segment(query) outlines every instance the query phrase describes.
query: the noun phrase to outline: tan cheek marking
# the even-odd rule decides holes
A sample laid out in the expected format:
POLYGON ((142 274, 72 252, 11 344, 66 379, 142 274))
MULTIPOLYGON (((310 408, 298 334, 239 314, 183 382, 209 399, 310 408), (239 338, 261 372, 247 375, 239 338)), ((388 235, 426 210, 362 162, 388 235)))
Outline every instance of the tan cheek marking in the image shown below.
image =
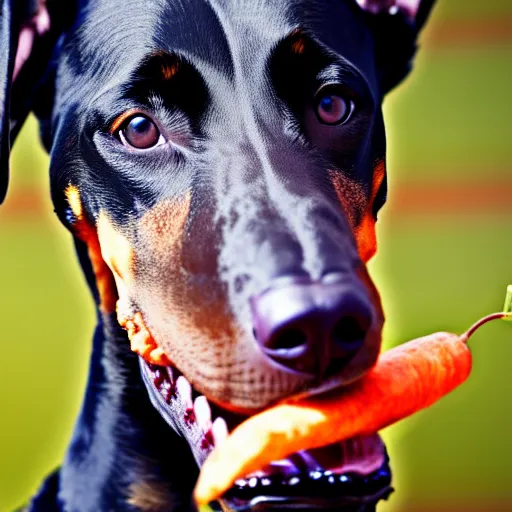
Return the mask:
POLYGON ((128 491, 129 497, 127 500, 128 505, 145 512, 160 512, 164 510, 168 510, 172 508, 172 499, 173 497, 169 491, 168 485, 164 482, 152 481, 139 481, 131 484, 128 491))
POLYGON ((355 230, 355 235, 360 256, 365 263, 373 257, 377 249, 377 244, 375 226, 375 218, 373 214, 373 205, 378 192, 385 176, 386 170, 384 161, 380 161, 375 165, 373 180, 372 189, 368 205, 361 221, 355 230))
POLYGON ((105 213, 101 212, 98 218, 97 227, 98 236, 104 260, 111 269, 115 276, 126 282, 130 281, 132 277, 132 272, 134 261, 134 251, 128 239, 116 230, 105 213))
POLYGON ((150 363, 165 366, 170 365, 171 361, 166 357, 162 349, 158 347, 153 337, 145 324, 141 312, 133 313, 129 307, 130 301, 128 294, 128 286, 133 282, 133 270, 135 259, 134 251, 128 239, 116 230, 104 212, 101 212, 98 221, 98 238, 100 243, 103 259, 112 271, 115 279, 119 297, 117 304, 117 315, 120 326, 127 330, 132 350, 150 363))
POLYGON ((83 219, 83 210, 79 192, 76 186, 70 184, 65 191, 66 198, 69 205, 73 213, 78 220, 83 219))
POLYGON ((355 236, 357 241, 358 251, 361 258, 366 264, 374 255, 376 253, 377 245, 375 229, 375 222, 369 215, 365 215, 361 223, 357 228, 355 236))
MULTIPOLYGON (((188 273, 185 267, 183 249, 190 207, 190 194, 159 204, 145 215, 141 221, 139 232, 145 248, 151 256, 152 265, 156 265, 166 273, 165 282, 155 282, 155 290, 146 290, 146 296, 157 301, 159 311, 153 317, 149 316, 144 318, 167 357, 178 367, 187 373, 187 377, 194 386, 200 385, 204 378, 204 372, 211 372, 211 366, 199 367, 197 361, 208 360, 208 364, 215 365, 223 364, 225 358, 222 354, 228 353, 230 340, 240 339, 241 335, 235 335, 229 314, 225 311, 226 303, 221 296, 205 300, 205 289, 199 284, 195 285, 187 277, 188 273), (164 333, 160 333, 158 322, 165 324, 164 333)), ((227 381, 218 382, 210 385, 223 389, 228 385, 227 381)), ((141 311, 146 316, 147 311, 141 311)), ((146 353, 151 354, 150 348, 146 353)))
POLYGON ((367 199, 362 186, 339 172, 335 171, 330 171, 329 173, 339 201, 341 204, 353 231, 355 230, 360 218, 361 213, 365 208, 367 199))
MULTIPOLYGON (((140 229, 145 235, 145 250, 151 251, 152 259, 165 265, 171 253, 174 264, 179 265, 180 251, 186 221, 190 207, 190 194, 188 193, 179 200, 162 202, 156 206, 141 219, 140 229)), ((132 350, 143 358, 146 362, 163 366, 168 366, 174 364, 157 344, 145 323, 141 312, 126 311, 119 302, 117 311, 119 324, 126 329, 130 340, 132 350)), ((133 250, 126 239, 116 232, 106 217, 100 224, 100 237, 110 241, 102 246, 106 260, 111 262, 112 268, 119 268, 118 272, 127 276, 132 273, 134 259, 133 250)))
POLYGON ((189 213, 191 200, 191 195, 189 191, 183 196, 174 200, 164 201, 159 203, 147 213, 142 218, 139 225, 140 231, 144 233, 146 242, 152 250, 156 260, 163 261, 159 258, 165 255, 167 260, 170 250, 174 260, 178 263, 180 256, 187 217, 189 213))
POLYGON ((375 254, 377 247, 375 228, 375 221, 372 210, 374 201, 385 176, 385 165, 384 161, 380 161, 375 165, 372 187, 369 200, 367 198, 364 190, 362 186, 338 172, 330 172, 331 179, 340 202, 346 214, 354 234, 358 251, 361 258, 365 263, 375 254))
POLYGON ((115 229, 105 213, 101 212, 98 219, 97 227, 98 237, 101 249, 103 259, 109 267, 113 275, 118 295, 118 300, 116 306, 116 310, 119 324, 123 327, 125 323, 132 315, 127 285, 131 284, 133 279, 133 270, 135 259, 134 251, 127 239, 115 229))
POLYGON ((85 217, 79 191, 75 186, 69 185, 65 191, 66 198, 73 213, 77 219, 72 229, 75 235, 84 242, 86 243, 90 260, 95 278, 100 300, 100 308, 103 312, 108 313, 115 311, 118 296, 113 276, 109 268, 103 259, 97 233, 95 227, 85 217))

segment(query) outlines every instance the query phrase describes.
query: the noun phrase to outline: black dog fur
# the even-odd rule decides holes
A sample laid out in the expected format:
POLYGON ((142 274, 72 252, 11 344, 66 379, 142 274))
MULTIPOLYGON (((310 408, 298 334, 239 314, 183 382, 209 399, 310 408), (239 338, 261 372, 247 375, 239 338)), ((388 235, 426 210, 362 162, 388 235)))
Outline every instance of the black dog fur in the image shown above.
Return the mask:
MULTIPOLYGON (((194 511, 191 495, 198 471, 187 442, 172 430, 151 404, 141 378, 138 361, 112 307, 105 305, 116 292, 111 274, 101 284, 92 246, 100 216, 108 213, 109 223, 124 233, 141 261, 144 252, 131 227, 165 199, 181 197, 193 189, 186 243, 182 249, 191 273, 216 282, 221 271, 208 262, 222 260, 221 251, 237 249, 237 233, 255 231, 242 242, 251 254, 268 241, 268 251, 259 253, 263 277, 258 278, 224 258, 222 271, 233 288, 244 290, 231 296, 230 316, 247 317, 247 298, 277 277, 304 271, 312 276, 345 269, 358 252, 352 234, 364 213, 356 200, 343 215, 326 169, 344 170, 345 178, 359 187, 374 218, 387 197, 385 178, 368 204, 375 178, 375 164, 385 160, 385 135, 380 105, 386 93, 403 80, 410 70, 418 34, 435 2, 423 0, 415 17, 392 7, 396 2, 365 2, 378 8, 365 11, 353 0, 279 0, 273 1, 141 0, 2 0, 0 23, 0 201, 7 192, 9 149, 28 114, 33 111, 40 121, 42 140, 51 157, 51 188, 56 213, 75 238, 76 250, 98 309, 98 324, 94 337, 88 387, 63 466, 48 478, 27 509, 32 512, 163 511, 194 511), (128 150, 113 127, 122 114, 133 109, 157 117, 160 131, 177 143, 178 151, 167 144, 148 153, 128 150), (336 83, 357 105, 349 125, 326 128, 308 115, 314 91, 324 83, 336 83), (210 222, 236 187, 252 201, 262 201, 266 222, 244 219, 240 209, 230 210, 224 218, 237 217, 227 232, 210 222), (266 165, 288 186, 277 201, 270 191, 256 195, 266 165), (288 196, 315 199, 306 223, 298 209, 282 213, 274 203, 294 204, 288 196), (20 58, 22 35, 34 38, 25 59, 20 58), (313 250, 319 268, 313 269, 304 264, 306 250, 313 250), (80 206, 70 204, 70 190, 78 191, 80 206), (177 65, 180 71, 170 80, 161 76, 162 68, 173 75, 177 65), (41 22, 41 11, 47 10, 50 26, 41 22), (302 227, 288 228, 292 216, 302 227)), ((138 283, 162 297, 157 281, 163 272, 149 256, 144 265, 157 275, 138 283)), ((313 385, 308 381, 292 382, 287 389, 261 399, 258 408, 279 397, 313 385)), ((362 374, 378 354, 378 339, 356 371, 362 374)), ((231 401, 244 409, 248 396, 231 392, 231 401)), ((212 291, 211 301, 227 302, 229 292, 212 291)), ((175 287, 173 275, 160 286, 175 287)), ((239 255, 240 267, 250 258, 239 255)), ((205 280, 193 284, 201 291, 205 280)))

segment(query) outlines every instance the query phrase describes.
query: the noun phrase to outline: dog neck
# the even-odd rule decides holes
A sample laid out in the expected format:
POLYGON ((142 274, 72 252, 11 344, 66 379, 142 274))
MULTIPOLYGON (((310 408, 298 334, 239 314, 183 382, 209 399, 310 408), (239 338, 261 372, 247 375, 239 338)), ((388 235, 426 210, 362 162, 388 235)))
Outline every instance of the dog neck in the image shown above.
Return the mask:
POLYGON ((158 510, 191 511, 190 498, 197 471, 187 443, 166 424, 151 405, 140 375, 137 356, 130 351, 126 335, 119 327, 114 315, 100 315, 101 319, 94 336, 91 363, 87 388, 83 405, 59 476, 58 509, 84 512, 104 510, 131 511, 158 510))

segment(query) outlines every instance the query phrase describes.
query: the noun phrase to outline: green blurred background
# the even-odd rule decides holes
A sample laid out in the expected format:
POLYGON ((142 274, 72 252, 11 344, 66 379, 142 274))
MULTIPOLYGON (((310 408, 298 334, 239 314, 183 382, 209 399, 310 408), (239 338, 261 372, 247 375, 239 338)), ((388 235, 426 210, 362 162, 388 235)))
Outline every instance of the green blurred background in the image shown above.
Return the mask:
MULTIPOLYGON (((379 223, 379 251, 370 269, 382 294, 387 318, 385 348, 439 329, 461 332, 479 317, 502 307, 506 284, 512 283, 512 143, 512 1, 439 0, 410 79, 388 97, 385 106, 388 127, 390 196, 379 223)), ((7 512, 28 499, 43 478, 62 458, 83 393, 95 313, 74 256, 71 239, 54 217, 48 191, 48 160, 37 141, 35 120, 29 120, 13 152, 11 190, 0 212, 0 307, 3 330, 0 340, 2 363, 0 374, 0 512, 7 512)), ((435 406, 385 431, 394 466, 396 492, 379 512, 424 511, 512 511, 512 326, 501 322, 484 327, 471 342, 475 360, 473 373, 468 383, 435 406)))

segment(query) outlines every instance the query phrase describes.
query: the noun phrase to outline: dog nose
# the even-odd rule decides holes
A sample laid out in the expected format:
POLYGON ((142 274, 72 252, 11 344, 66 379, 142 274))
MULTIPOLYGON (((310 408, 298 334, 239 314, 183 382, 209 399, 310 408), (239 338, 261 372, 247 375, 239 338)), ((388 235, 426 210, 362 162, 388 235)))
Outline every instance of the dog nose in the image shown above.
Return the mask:
POLYGON ((338 275, 325 276, 322 281, 314 282, 306 278, 297 277, 280 280, 258 296, 251 298, 254 335, 263 352, 273 361, 295 372, 322 378, 338 373, 355 353, 362 348, 367 334, 372 324, 373 309, 364 292, 363 285, 353 281, 349 282, 338 275))

